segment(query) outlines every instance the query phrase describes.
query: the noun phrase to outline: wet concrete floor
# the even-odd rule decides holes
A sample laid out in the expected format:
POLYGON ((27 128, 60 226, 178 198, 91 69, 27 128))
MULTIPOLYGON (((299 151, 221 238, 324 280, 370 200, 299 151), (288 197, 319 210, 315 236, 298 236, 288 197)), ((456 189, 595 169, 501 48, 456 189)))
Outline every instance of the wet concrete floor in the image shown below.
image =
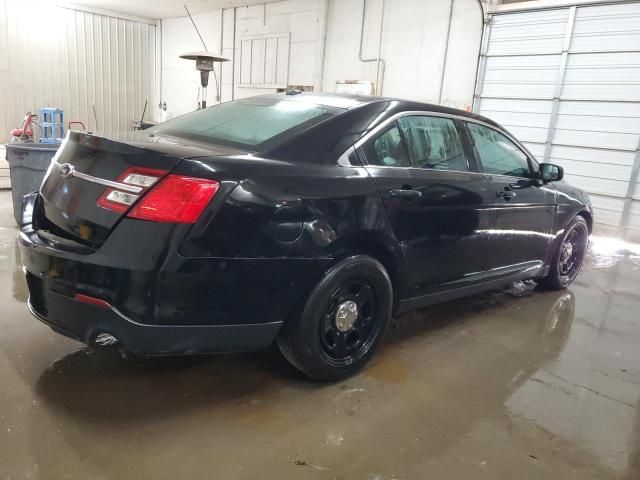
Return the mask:
POLYGON ((0 479, 249 479, 537 479, 640 479, 640 247, 595 237, 588 262, 575 284, 565 292, 541 292, 526 284, 428 308, 395 319, 386 341, 370 365, 355 377, 337 384, 312 384, 286 364, 275 349, 252 354, 170 359, 124 359, 113 349, 94 351, 56 334, 32 318, 25 308, 26 292, 15 239, 9 192, 0 192, 0 479))

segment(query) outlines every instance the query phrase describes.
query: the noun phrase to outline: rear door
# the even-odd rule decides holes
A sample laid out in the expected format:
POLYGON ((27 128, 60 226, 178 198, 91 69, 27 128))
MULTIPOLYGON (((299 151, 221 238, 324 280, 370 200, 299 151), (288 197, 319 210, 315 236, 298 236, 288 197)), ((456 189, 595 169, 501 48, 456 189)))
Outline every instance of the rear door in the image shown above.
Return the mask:
POLYGON ((486 237, 480 233, 490 227, 490 212, 484 203, 489 186, 483 176, 475 172, 473 160, 468 157, 457 121, 451 118, 426 115, 402 116, 361 145, 359 151, 366 159, 368 172, 375 180, 382 198, 394 232, 403 249, 408 262, 408 279, 409 297, 418 297, 440 288, 452 288, 473 283, 485 269, 486 237))
POLYGON ((555 191, 543 185, 539 178, 537 163, 515 142, 504 134, 487 125, 466 121, 466 125, 479 167, 484 172, 492 191, 487 199, 494 211, 494 223, 488 233, 491 240, 491 247, 487 256, 488 266, 498 274, 507 274, 518 271, 542 266, 553 235, 556 195, 555 191))

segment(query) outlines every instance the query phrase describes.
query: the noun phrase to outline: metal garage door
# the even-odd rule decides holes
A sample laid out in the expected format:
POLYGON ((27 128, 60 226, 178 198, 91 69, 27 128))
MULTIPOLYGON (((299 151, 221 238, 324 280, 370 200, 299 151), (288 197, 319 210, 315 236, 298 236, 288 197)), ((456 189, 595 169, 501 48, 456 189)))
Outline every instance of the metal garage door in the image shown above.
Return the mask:
POLYGON ((491 14, 486 25, 473 110, 496 120, 514 133, 542 161, 557 163, 565 167, 567 180, 591 193, 598 223, 621 228, 629 233, 640 233, 640 189, 638 174, 640 166, 640 2, 618 2, 606 4, 491 14))

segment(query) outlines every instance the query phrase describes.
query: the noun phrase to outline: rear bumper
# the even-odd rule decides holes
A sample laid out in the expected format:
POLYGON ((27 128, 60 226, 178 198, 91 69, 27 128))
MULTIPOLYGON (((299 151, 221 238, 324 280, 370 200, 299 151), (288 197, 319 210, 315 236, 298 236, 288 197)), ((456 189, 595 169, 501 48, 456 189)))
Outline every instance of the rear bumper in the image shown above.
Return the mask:
POLYGON ((85 304, 44 286, 47 282, 37 278, 27 271, 27 279, 30 291, 28 306, 31 313, 55 332, 92 346, 99 334, 109 334, 115 337, 126 350, 135 354, 152 355, 180 355, 245 351, 257 350, 268 346, 275 338, 282 322, 274 322, 262 324, 228 325, 146 325, 135 322, 123 314, 114 307, 108 308, 85 304))
POLYGON ((36 317, 57 332, 91 345, 99 334, 106 333, 115 336, 127 351, 149 355, 170 355, 260 350, 273 342, 283 322, 327 268, 330 259, 311 259, 187 258, 170 251, 171 237, 142 235, 131 231, 149 222, 132 221, 115 230, 98 251, 86 254, 66 250, 42 237, 28 224, 22 227, 19 238, 22 262, 25 267, 30 297, 29 308, 36 317), (136 235, 140 238, 154 238, 147 247, 125 248, 128 240, 136 235), (88 304, 76 299, 76 293, 107 301, 107 307, 88 304))

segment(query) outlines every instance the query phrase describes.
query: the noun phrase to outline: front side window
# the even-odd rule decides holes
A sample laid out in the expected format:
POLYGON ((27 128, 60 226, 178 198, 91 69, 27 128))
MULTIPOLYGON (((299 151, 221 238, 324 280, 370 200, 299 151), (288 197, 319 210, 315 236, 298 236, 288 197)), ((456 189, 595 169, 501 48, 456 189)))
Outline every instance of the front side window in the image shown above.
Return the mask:
POLYGON ((406 145, 396 124, 394 124, 389 128, 365 146, 365 153, 367 161, 370 165, 387 166, 406 167, 410 167, 409 156, 406 145))
POLYGON ((469 171, 468 163, 457 127, 452 119, 426 116, 411 116, 400 118, 399 124, 408 144, 412 167, 441 170, 469 171))
POLYGON ((493 129, 474 123, 467 123, 468 129, 470 133, 485 173, 519 177, 532 178, 532 174, 528 159, 525 153, 516 145, 504 135, 493 129))

